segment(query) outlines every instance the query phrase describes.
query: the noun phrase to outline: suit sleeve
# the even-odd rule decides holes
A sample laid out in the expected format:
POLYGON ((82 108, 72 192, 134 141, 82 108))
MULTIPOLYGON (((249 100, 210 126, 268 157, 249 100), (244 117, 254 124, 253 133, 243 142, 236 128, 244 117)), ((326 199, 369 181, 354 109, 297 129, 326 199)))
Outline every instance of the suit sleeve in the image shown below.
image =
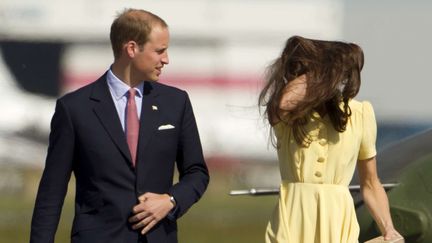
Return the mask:
POLYGON ((205 191, 209 182, 209 175, 207 167, 205 163, 197 126, 189 98, 185 92, 186 97, 185 101, 182 121, 176 162, 179 173, 179 182, 172 187, 169 192, 175 199, 177 203, 177 207, 174 213, 174 217, 178 218, 184 214, 193 204, 199 200, 205 191))
POLYGON ((74 133, 71 120, 62 101, 58 100, 56 106, 55 112, 51 122, 51 130, 45 167, 43 173, 39 186, 32 219, 30 243, 49 243, 54 242, 55 235, 60 217, 65 195, 67 191, 67 186, 71 175, 74 146, 74 133))

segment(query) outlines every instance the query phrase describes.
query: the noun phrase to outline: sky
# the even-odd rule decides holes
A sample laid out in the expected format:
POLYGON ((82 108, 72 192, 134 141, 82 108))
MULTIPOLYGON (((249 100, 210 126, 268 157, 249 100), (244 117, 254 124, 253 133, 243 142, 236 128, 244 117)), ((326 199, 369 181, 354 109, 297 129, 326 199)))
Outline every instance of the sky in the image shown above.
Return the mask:
POLYGON ((365 55, 365 64, 362 74, 362 87, 359 97, 373 102, 378 118, 384 120, 391 120, 403 123, 415 122, 432 123, 432 100, 431 96, 432 84, 431 71, 432 41, 432 3, 428 1, 392 1, 388 0, 380 1, 349 1, 345 2, 343 33, 344 39, 358 43, 363 48, 365 55))

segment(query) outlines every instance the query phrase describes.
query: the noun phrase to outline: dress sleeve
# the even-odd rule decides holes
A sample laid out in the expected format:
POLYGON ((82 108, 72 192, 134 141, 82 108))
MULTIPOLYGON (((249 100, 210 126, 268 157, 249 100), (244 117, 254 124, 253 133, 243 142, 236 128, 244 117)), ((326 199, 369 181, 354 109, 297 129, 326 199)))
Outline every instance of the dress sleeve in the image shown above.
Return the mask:
POLYGON ((358 159, 363 160, 371 158, 376 156, 376 146, 377 126, 373 108, 370 102, 364 101, 362 104, 362 114, 363 130, 358 159))
POLYGON ((277 124, 273 125, 272 130, 273 128, 273 132, 275 136, 275 137, 277 140, 278 141, 282 140, 286 134, 287 125, 284 122, 280 121, 277 124))

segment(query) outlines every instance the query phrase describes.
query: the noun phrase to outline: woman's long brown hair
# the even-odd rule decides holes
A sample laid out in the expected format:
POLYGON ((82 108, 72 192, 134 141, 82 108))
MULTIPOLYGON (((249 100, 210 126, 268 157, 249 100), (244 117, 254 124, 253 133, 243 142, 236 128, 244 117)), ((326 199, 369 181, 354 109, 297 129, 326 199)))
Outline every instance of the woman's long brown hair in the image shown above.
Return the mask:
POLYGON ((267 68, 266 83, 259 97, 259 105, 265 107, 265 115, 271 124, 276 120, 288 124, 292 127, 295 140, 300 145, 308 145, 312 139, 308 137, 305 126, 312 111, 323 111, 328 115, 335 130, 339 132, 344 132, 351 113, 348 101, 357 95, 361 82, 360 73, 364 63, 364 58, 362 49, 356 44, 337 41, 328 41, 308 39, 298 36, 293 36, 287 40, 285 47, 280 57, 275 60, 273 64, 267 68), (282 97, 282 92, 286 84, 303 74, 306 75, 307 88, 305 98, 299 102, 294 109, 287 111, 280 109, 279 104, 282 97))

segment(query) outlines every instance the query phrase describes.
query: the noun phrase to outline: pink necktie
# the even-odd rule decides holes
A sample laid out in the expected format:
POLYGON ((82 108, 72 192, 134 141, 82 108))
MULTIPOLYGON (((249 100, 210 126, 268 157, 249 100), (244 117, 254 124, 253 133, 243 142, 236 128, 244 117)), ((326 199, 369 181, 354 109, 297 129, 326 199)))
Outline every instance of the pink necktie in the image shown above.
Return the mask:
POLYGON ((139 127, 139 122, 136 103, 135 100, 135 96, 136 90, 132 88, 129 90, 129 94, 127 103, 126 126, 127 141, 131 155, 133 165, 135 168, 138 141, 139 127))

